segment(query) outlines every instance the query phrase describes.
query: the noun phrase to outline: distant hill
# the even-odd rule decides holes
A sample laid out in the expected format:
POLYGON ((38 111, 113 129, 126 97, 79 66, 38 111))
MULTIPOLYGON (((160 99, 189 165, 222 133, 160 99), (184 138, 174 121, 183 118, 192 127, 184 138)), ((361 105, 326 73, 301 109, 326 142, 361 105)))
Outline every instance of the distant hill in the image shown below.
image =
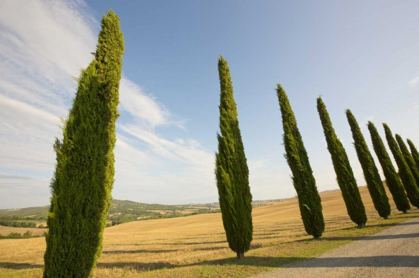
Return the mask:
MULTIPOLYGON (((191 215, 213 213, 220 212, 219 206, 219 202, 200 204, 170 205, 152 204, 141 203, 127 200, 115 200, 117 199, 111 201, 111 205, 108 216, 108 226, 134 221, 164 218, 182 217, 191 215)), ((48 214, 49 206, 43 206, 39 207, 33 207, 17 209, 0 209, 0 225, 18 227, 33 227, 37 222, 36 227, 45 226, 48 214)), ((258 207, 272 205, 273 202, 284 201, 285 199, 279 200, 257 200, 253 202, 253 207, 258 207)))
POLYGON ((17 209, 1 209, 0 212, 0 218, 2 219, 9 218, 18 219, 22 219, 27 218, 28 220, 30 219, 34 219, 39 220, 46 219, 48 214, 49 206, 43 206, 39 207, 32 207, 17 209))
MULTIPOLYGON (((108 216, 108 225, 115 225, 127 222, 142 220, 164 218, 181 217, 191 215, 206 213, 212 213, 219 212, 219 207, 218 203, 204 204, 172 205, 148 204, 125 200, 112 200, 108 216)), ((0 210, 0 225, 11 226, 16 226, 16 223, 21 223, 19 227, 29 227, 27 224, 35 222, 46 222, 48 214, 49 206, 43 206, 41 207, 33 207, 17 209, 4 209, 0 210)))

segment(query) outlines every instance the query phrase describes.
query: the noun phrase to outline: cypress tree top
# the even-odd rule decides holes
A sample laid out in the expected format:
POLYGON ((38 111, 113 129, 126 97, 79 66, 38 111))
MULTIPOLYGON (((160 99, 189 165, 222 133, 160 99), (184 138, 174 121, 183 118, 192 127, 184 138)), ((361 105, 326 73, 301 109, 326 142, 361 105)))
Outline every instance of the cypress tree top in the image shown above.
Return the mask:
POLYGON ((117 107, 119 100, 119 82, 121 77, 122 59, 124 48, 123 36, 120 29, 119 19, 113 11, 109 11, 108 15, 103 17, 95 58, 82 73, 78 83, 78 90, 68 117, 63 129, 63 142, 56 141, 54 147, 57 153, 57 162, 55 176, 52 182, 52 195, 50 211, 48 217, 49 232, 46 237, 47 247, 44 258, 45 262, 44 277, 90 277, 101 253, 102 247, 103 230, 106 225, 106 217, 109 209, 114 178, 114 156, 113 151, 116 139, 115 132, 115 122, 118 115, 117 107))
POLYGON ((419 168, 419 153, 412 141, 409 139, 407 139, 407 141, 409 145, 411 152, 413 158, 417 167, 418 170, 419 168))
POLYGON ((354 140, 354 144, 358 158, 363 170, 365 180, 375 208, 381 217, 387 219, 391 212, 391 208, 380 176, 378 171, 360 128, 352 112, 348 109, 346 112, 347 118, 351 128, 352 134, 354 140))
POLYGON ((287 96, 281 85, 277 84, 277 93, 281 110, 284 135, 284 144, 286 152, 285 156, 293 174, 293 183, 298 195, 300 211, 306 232, 316 238, 320 237, 324 231, 325 226, 322 212, 322 208, 320 196, 317 190, 316 184, 309 161, 309 159, 300 133, 297 124, 295 116, 290 104, 287 96))
POLYGON ((398 210, 406 213, 410 209, 410 205, 403 187, 401 183, 400 179, 396 171, 388 154, 384 144, 374 124, 369 121, 368 124, 368 128, 370 132, 373 146, 378 159, 381 165, 386 179, 386 183, 393 197, 395 203, 398 210))
POLYGON ((396 140, 398 144, 404 158, 412 173, 416 181, 416 184, 419 185, 419 169, 417 169, 415 162, 407 147, 402 138, 400 135, 396 134, 396 140))
POLYGON ((350 216, 351 220, 360 226, 364 226, 367 221, 367 218, 364 206, 357 186, 356 181, 345 150, 341 142, 338 138, 335 132, 325 105, 320 96, 317 100, 317 107, 322 124, 328 148, 329 152, 330 152, 334 168, 336 173, 338 184, 341 190, 343 198, 345 202, 349 216, 350 216))
POLYGON ((253 232, 252 219, 252 208, 251 204, 252 198, 249 185, 249 172, 240 130, 236 105, 233 94, 233 90, 230 72, 227 61, 221 56, 218 62, 221 94, 220 97, 220 127, 221 135, 218 135, 218 152, 216 155, 216 178, 223 223, 230 248, 237 253, 237 258, 242 258, 245 252, 249 250, 253 232))
POLYGON ((395 160, 398 166, 401 180, 405 189, 406 189, 407 195, 412 205, 419 208, 419 190, 417 186, 416 181, 411 171, 400 150, 395 139, 394 138, 390 129, 387 124, 383 123, 385 131, 388 144, 393 154, 395 160))

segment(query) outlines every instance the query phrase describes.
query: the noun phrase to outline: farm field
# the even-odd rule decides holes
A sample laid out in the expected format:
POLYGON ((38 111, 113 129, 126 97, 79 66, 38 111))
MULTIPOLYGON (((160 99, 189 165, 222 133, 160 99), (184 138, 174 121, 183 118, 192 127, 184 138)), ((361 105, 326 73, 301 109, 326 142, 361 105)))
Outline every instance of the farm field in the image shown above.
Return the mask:
MULTIPOLYGON (((300 217, 297 199, 292 199, 282 202, 270 202, 271 205, 254 208, 253 213, 254 237, 251 250, 246 253, 246 258, 240 261, 235 260, 235 254, 228 247, 222 225, 220 213, 204 214, 185 217, 131 222, 111 227, 105 229, 103 251, 93 277, 248 277, 288 263, 318 255, 360 237, 373 234, 395 224, 419 215, 419 210, 413 209, 407 214, 398 213, 391 199, 392 214, 388 220, 381 220, 373 207, 372 202, 366 187, 359 188, 369 217, 366 228, 359 229, 349 220, 340 191, 321 192, 323 208, 326 224, 326 232, 320 240, 314 240, 305 233, 300 217)), ((42 277, 43 257, 45 246, 45 238, 32 238, 34 239, 0 240, 0 277, 42 277)))
POLYGON ((40 236, 44 234, 44 232, 48 231, 48 229, 46 228, 35 228, 17 227, 1 226, 0 224, 0 235, 6 236, 11 233, 18 233, 23 234, 28 231, 32 232, 32 235, 35 236, 40 236))

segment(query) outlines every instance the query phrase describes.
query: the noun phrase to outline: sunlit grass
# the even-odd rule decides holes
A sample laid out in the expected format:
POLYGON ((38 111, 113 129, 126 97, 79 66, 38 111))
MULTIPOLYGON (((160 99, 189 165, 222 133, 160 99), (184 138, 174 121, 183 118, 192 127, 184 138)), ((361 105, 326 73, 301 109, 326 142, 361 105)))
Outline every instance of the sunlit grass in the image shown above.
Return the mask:
MULTIPOLYGON (((328 192, 321 194, 326 224, 326 231, 321 239, 315 240, 306 235, 301 221, 297 204, 295 199, 254 209, 254 238, 251 249, 243 260, 238 261, 226 242, 220 214, 198 215, 187 217, 134 222, 107 228, 105 233, 103 254, 95 271, 95 277, 248 277, 288 263, 316 256, 358 238, 371 235, 410 218, 419 216, 419 210, 415 209, 406 214, 399 213, 392 205, 392 214, 388 220, 380 219, 372 206, 371 200, 364 186, 361 191, 369 219, 367 228, 359 229, 349 220, 340 192, 328 192)), ((45 240, 41 238, 22 240, 0 240, 0 277, 42 277, 43 255, 45 248, 45 240)))

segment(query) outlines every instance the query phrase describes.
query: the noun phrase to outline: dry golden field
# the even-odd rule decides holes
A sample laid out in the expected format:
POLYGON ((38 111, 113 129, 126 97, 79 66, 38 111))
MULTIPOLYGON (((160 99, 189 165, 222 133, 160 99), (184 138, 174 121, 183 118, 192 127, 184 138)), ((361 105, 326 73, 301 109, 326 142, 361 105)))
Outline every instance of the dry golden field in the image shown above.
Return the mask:
MULTIPOLYGON (((132 222, 105 229, 103 252, 94 275, 98 277, 241 277, 247 277, 287 263, 317 255, 357 238, 375 233, 394 224, 419 215, 419 210, 413 209, 407 214, 402 214, 397 211, 392 200, 392 214, 388 220, 381 220, 374 209, 366 187, 360 187, 361 193, 369 218, 366 228, 357 229, 347 215, 340 191, 325 192, 321 194, 326 226, 326 231, 321 240, 314 240, 305 233, 300 216, 296 198, 253 209, 254 237, 251 249, 243 260, 237 261, 226 242, 220 214, 204 214, 186 217, 132 222)), ((45 246, 45 238, 32 238, 34 239, 0 240, 0 277, 42 277, 43 257, 45 246)))
MULTIPOLYGON (((48 231, 48 229, 44 228, 25 228, 17 227, 1 226, 0 224, 0 235, 5 236, 13 232, 17 232, 18 233, 23 234, 28 231, 31 231, 33 236, 39 236, 43 235, 45 231, 48 231)), ((46 225, 46 223, 43 224, 46 225)))

